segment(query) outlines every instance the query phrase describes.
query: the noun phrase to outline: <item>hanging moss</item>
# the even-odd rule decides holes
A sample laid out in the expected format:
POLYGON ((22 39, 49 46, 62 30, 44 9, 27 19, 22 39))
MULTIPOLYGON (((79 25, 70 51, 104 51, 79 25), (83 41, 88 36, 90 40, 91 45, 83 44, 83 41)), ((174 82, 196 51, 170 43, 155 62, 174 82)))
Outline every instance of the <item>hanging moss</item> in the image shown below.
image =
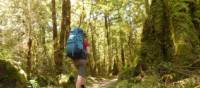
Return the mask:
POLYGON ((174 55, 175 59, 174 60, 174 64, 178 65, 182 65, 186 66, 192 63, 197 59, 199 58, 200 52, 200 43, 198 37, 197 31, 194 24, 193 24, 192 20, 193 18, 191 14, 190 6, 188 6, 192 3, 188 1, 187 2, 183 0, 184 1, 176 0, 172 0, 168 1, 171 3, 169 4, 170 10, 170 27, 173 37, 173 41, 175 49, 174 55))
POLYGON ((26 79, 25 75, 21 73, 24 72, 16 66, 14 65, 9 61, 4 60, 0 59, 0 88, 25 88, 27 80, 26 79))

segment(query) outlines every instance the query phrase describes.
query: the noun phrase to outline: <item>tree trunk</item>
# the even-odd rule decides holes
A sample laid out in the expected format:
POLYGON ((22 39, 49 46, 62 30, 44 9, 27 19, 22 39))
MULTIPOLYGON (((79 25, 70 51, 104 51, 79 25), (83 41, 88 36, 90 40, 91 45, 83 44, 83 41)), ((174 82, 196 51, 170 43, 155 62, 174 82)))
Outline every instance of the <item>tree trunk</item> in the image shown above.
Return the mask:
POLYGON ((58 42, 57 29, 57 24, 56 19, 57 21, 56 14, 56 4, 55 0, 52 0, 52 16, 53 30, 52 28, 53 32, 53 43, 54 53, 53 51, 55 64, 56 71, 57 69, 56 74, 58 71, 57 67, 58 69, 58 49, 56 48, 58 48, 57 44, 58 46, 58 42))
POLYGON ((113 65, 112 75, 115 75, 113 76, 118 75, 119 71, 119 68, 117 67, 119 67, 121 63, 118 62, 120 62, 118 54, 118 43, 119 42, 115 41, 115 46, 117 47, 114 48, 115 52, 114 64, 113 65))
POLYGON ((46 41, 45 34, 46 36, 45 27, 42 27, 41 32, 41 42, 43 43, 41 43, 43 47, 43 53, 45 57, 47 54, 47 49, 45 43, 46 45, 46 41))
POLYGON ((108 17, 109 17, 107 13, 104 14, 105 25, 106 33, 107 45, 107 49, 108 53, 107 51, 108 58, 107 58, 109 61, 108 66, 107 64, 108 68, 108 73, 110 73, 112 68, 112 62, 111 53, 110 46, 111 48, 110 43, 110 36, 109 25, 109 21, 108 17))
POLYGON ((31 31, 33 30, 32 26, 31 11, 31 2, 32 1, 28 0, 27 5, 28 9, 26 10, 28 10, 26 16, 27 14, 27 23, 28 37, 29 37, 28 40, 27 44, 28 48, 27 57, 27 76, 29 81, 31 78, 32 65, 31 60, 32 56, 31 52, 32 48, 31 50, 32 44, 32 38, 31 40, 32 35, 31 31))
MULTIPOLYGON (((135 47, 133 47, 134 45, 135 40, 134 42, 132 37, 133 37, 133 31, 132 30, 134 29, 131 29, 130 33, 129 34, 128 43, 128 47, 126 48, 129 48, 129 61, 127 61, 128 66, 132 67, 135 60, 136 59, 132 59, 134 58, 134 54, 133 56, 135 50, 136 53, 138 51, 133 49, 135 49, 135 47)), ((135 39, 137 37, 135 36, 134 36, 135 39)), ((134 35, 136 35, 135 33, 134 35)), ((136 48, 136 49, 137 49, 138 48, 136 48)))
POLYGON ((149 0, 145 0, 145 8, 147 16, 150 14, 150 7, 149 0))
POLYGON ((196 11, 191 10, 191 5, 193 6, 195 5, 192 5, 192 1, 190 2, 189 0, 188 2, 176 0, 163 0, 165 1, 165 5, 169 5, 166 7, 169 7, 169 12, 172 12, 167 16, 171 18, 169 21, 169 25, 171 30, 170 30, 173 36, 173 38, 172 40, 174 44, 174 52, 173 57, 174 55, 173 62, 174 64, 182 66, 187 66, 194 62, 196 60, 200 58, 200 42, 198 37, 198 33, 197 30, 199 30, 195 28, 195 24, 193 23, 193 19, 195 19, 195 16, 190 14, 193 14, 191 13, 196 11), (186 7, 181 6, 180 9, 176 9, 178 8, 172 4, 171 3, 183 5, 186 5, 186 7), (184 16, 177 14, 185 14, 184 16), (171 9, 172 8, 174 9, 171 9))
POLYGON ((193 23, 195 27, 197 32, 198 32, 198 37, 200 41, 200 15, 196 15, 199 14, 200 10, 200 0, 197 0, 195 4, 195 2, 190 5, 191 7, 191 13, 193 17, 193 23))
POLYGON ((65 38, 68 33, 70 29, 70 9, 71 5, 70 4, 70 0, 63 0, 62 5, 62 14, 61 29, 60 36, 59 45, 58 56, 56 64, 57 66, 58 74, 61 74, 63 70, 63 65, 62 61, 63 63, 64 53, 64 48, 65 40, 68 38, 65 38))
POLYGON ((32 67, 31 62, 31 54, 32 56, 31 52, 32 40, 30 37, 27 44, 28 48, 27 59, 27 76, 29 81, 31 78, 31 71, 32 67))
POLYGON ((123 32, 121 31, 120 31, 120 36, 119 34, 120 38, 120 42, 119 40, 120 46, 120 50, 121 56, 122 66, 125 66, 125 58, 124 51, 124 47, 123 34, 122 36, 123 32))
POLYGON ((97 61, 96 50, 96 43, 94 37, 95 30, 93 25, 90 23, 91 35, 92 39, 91 37, 92 41, 92 50, 93 54, 92 52, 93 56, 93 60, 94 62, 93 73, 92 71, 93 75, 96 75, 97 64, 96 59, 97 61))
MULTIPOLYGON (((158 71, 158 72, 163 69, 165 64, 169 65, 170 62, 173 66, 190 66, 190 64, 199 59, 200 51, 200 42, 198 38, 198 35, 197 30, 194 23, 192 19, 194 19, 193 14, 194 10, 193 9, 192 11, 190 6, 192 2, 188 1, 172 0, 152 0, 151 8, 150 9, 150 13, 144 25, 143 30, 141 44, 142 42, 141 49, 141 53, 140 57, 142 60, 141 59, 139 63, 144 63, 149 67, 154 67, 155 69, 154 70, 158 71), (177 5, 181 5, 178 8, 177 5)), ((176 74, 178 79, 179 79, 186 76, 178 76, 178 74, 176 74)), ((137 68, 138 67, 141 67, 140 64, 138 64, 137 68)), ((168 68, 166 67, 167 70, 169 70, 169 66, 168 68)), ((199 23, 196 24, 199 25, 199 23)), ((176 79, 175 76, 174 79, 176 79)))
POLYGON ((125 62, 124 49, 122 44, 121 47, 121 55, 122 65, 125 66, 125 62))
MULTIPOLYGON (((68 39, 69 34, 71 27, 70 28, 71 20, 71 4, 70 0, 67 0, 66 4, 67 2, 65 10, 66 9, 67 9, 66 16, 62 16, 65 17, 66 21, 65 19, 66 23, 66 28, 63 27, 65 30, 65 36, 66 36, 64 40, 65 44, 66 43, 66 39, 68 39)), ((60 28, 62 29, 62 27, 60 28)), ((63 14, 64 14, 64 13, 63 12, 63 14)), ((61 25, 62 25, 62 24, 61 23, 61 25)))

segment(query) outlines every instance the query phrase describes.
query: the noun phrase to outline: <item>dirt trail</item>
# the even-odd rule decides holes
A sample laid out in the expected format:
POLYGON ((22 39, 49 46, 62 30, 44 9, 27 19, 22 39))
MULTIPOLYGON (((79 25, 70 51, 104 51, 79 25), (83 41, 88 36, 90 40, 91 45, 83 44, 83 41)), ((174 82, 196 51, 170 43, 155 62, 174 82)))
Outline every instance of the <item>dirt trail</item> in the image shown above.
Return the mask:
POLYGON ((85 88, 108 88, 116 82, 117 82, 117 78, 113 78, 115 79, 106 79, 96 82, 91 85, 85 88))

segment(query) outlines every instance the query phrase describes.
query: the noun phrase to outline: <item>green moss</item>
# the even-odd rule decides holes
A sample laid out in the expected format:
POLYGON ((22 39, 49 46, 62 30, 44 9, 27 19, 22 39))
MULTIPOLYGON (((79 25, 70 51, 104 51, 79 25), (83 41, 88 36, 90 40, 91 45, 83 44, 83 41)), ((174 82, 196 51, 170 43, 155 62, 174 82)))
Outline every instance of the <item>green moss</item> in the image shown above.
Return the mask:
POLYGON ((3 88, 24 88, 26 85, 27 80, 26 79, 25 74, 20 73, 23 72, 21 71, 23 70, 18 67, 14 65, 9 61, 3 60, 0 59, 0 87, 3 88))
POLYGON ((190 3, 188 2, 181 1, 171 0, 169 6, 169 7, 173 9, 170 9, 170 22, 172 34, 173 36, 173 40, 175 48, 175 54, 174 52, 175 60, 175 64, 180 65, 188 65, 198 58, 199 58, 200 53, 200 43, 198 37, 197 31, 195 28, 195 26, 192 21, 193 17, 192 15, 191 17, 191 13, 192 9, 190 12, 190 3))
POLYGON ((156 66, 156 64, 158 64, 162 61, 173 61, 173 63, 177 65, 186 66, 192 63, 197 59, 200 58, 200 33, 198 34, 199 22, 194 19, 199 19, 200 16, 196 14, 200 11, 198 6, 196 5, 193 6, 193 9, 191 9, 191 1, 168 0, 164 2, 163 0, 152 0, 151 9, 149 16, 144 25, 142 36, 141 54, 140 57, 142 60, 142 62, 147 64, 150 66, 156 66))
MULTIPOLYGON (((174 67, 177 66, 189 66, 194 63, 194 62, 200 58, 200 23, 199 19, 200 15, 198 14, 200 11, 200 5, 194 2, 195 1, 185 0, 152 0, 151 8, 149 16, 146 20, 144 26, 142 34, 141 43, 141 51, 139 55, 140 61, 139 63, 143 63, 147 65, 149 69, 149 70, 145 71, 148 72, 155 73, 160 76, 148 76, 143 82, 135 83, 133 73, 135 69, 131 68, 127 70, 124 71, 119 77, 120 80, 124 80, 119 82, 119 88, 123 85, 127 85, 124 88, 164 88, 163 83, 158 80, 162 80, 163 75, 164 76, 171 77, 171 81, 177 81, 187 77, 189 76, 187 76, 178 72, 175 71, 178 70, 174 67), (159 72, 163 70, 166 72, 159 72), (135 85, 130 87, 128 85, 135 85)), ((177 69, 180 70, 184 70, 181 68, 177 69)), ((190 85, 188 86, 192 86, 194 85, 190 85)))

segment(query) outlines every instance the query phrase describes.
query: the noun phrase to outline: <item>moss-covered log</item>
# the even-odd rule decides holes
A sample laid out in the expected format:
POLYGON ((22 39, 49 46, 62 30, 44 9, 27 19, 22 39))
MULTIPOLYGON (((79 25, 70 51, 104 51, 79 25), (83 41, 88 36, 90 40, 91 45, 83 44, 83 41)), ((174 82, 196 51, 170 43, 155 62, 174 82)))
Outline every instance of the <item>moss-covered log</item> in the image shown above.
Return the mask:
POLYGON ((27 79, 26 78, 24 71, 21 69, 16 65, 15 65, 9 61, 4 60, 0 59, 0 88, 25 88, 26 86, 27 79))

